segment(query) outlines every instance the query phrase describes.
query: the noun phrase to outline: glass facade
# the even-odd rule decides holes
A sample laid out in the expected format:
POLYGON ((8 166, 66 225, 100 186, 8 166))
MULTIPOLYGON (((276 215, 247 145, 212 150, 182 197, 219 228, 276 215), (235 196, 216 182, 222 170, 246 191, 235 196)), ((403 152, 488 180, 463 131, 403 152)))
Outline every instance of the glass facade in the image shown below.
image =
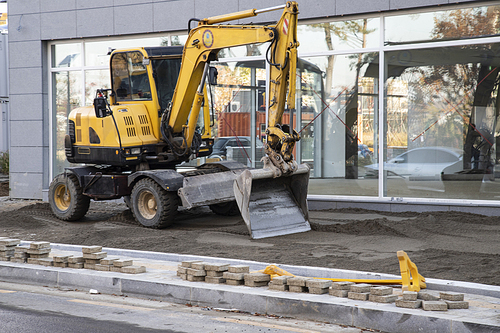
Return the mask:
MULTIPOLYGON (((365 197, 382 201, 407 198, 431 202, 442 200, 499 200, 500 188, 495 177, 500 174, 500 155, 496 147, 500 134, 498 85, 500 78, 500 5, 474 7, 457 6, 419 12, 388 13, 346 20, 340 17, 333 20, 300 24, 297 31, 300 43, 297 82, 296 111, 286 110, 282 120, 300 132, 301 139, 293 152, 296 160, 311 167, 309 194, 338 198, 365 197)), ((266 119, 266 75, 268 68, 264 57, 268 44, 222 49, 218 62, 213 64, 218 69, 218 84, 208 89, 209 102, 214 108, 212 116, 212 133, 215 138, 214 153, 209 158, 191 162, 191 166, 209 160, 231 159, 253 167, 261 167, 260 159, 264 153, 266 119)), ((52 137, 53 177, 65 167, 64 142, 67 115, 72 108, 83 105, 91 105, 97 88, 109 88, 109 49, 143 46, 182 45, 188 37, 184 33, 143 38, 113 39, 103 41, 87 40, 69 43, 54 42, 50 45, 53 129, 52 137)), ((147 97, 142 90, 140 98, 147 97)))

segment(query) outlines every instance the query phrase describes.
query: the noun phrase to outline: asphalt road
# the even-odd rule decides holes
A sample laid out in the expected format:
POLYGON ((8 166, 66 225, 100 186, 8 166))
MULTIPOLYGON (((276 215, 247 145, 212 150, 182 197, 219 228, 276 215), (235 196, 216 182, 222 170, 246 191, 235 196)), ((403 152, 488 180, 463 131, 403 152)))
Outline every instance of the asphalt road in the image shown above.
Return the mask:
POLYGON ((1 333, 30 332, 42 333, 47 332, 83 333, 102 332, 132 332, 136 333, 157 332, 175 333, 188 332, 196 333, 205 332, 293 332, 306 333, 321 332, 344 333, 367 332, 358 328, 341 326, 283 318, 266 317, 253 314, 225 311, 218 309, 191 307, 155 301, 87 293, 75 291, 4 283, 0 283, 0 313, 1 333))

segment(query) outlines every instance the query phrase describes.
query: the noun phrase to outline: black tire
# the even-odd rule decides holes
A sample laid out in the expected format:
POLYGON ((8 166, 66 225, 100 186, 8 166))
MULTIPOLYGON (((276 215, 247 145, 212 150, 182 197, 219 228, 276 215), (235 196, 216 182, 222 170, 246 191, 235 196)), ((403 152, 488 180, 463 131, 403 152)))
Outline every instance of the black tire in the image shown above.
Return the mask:
POLYGON ((49 187, 49 202, 51 209, 55 216, 64 221, 75 221, 80 219, 85 216, 89 208, 90 202, 90 198, 84 195, 76 175, 72 174, 60 174, 54 178, 49 187))
POLYGON ((230 201, 232 202, 228 202, 217 204, 209 205, 209 207, 212 211, 213 212, 218 215, 228 216, 232 216, 239 215, 240 211, 236 201, 230 201))
POLYGON ((176 215, 178 206, 178 198, 176 192, 167 192, 159 185, 151 179, 146 178, 138 181, 133 187, 131 195, 131 210, 136 220, 142 225, 149 228, 164 228, 172 224, 176 215))

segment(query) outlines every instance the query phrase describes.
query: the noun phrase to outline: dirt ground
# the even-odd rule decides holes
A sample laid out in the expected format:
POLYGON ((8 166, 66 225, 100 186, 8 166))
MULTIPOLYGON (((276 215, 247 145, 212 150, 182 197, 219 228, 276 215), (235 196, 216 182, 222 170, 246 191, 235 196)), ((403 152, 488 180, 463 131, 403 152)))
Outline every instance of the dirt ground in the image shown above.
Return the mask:
POLYGON ((464 213, 443 212, 421 213, 396 213, 376 212, 359 209, 348 209, 310 212, 310 220, 313 230, 309 232, 251 241, 241 216, 232 217, 218 216, 205 207, 189 210, 179 210, 175 225, 161 230, 148 229, 137 225, 125 204, 114 202, 92 202, 88 214, 80 222, 65 222, 53 217, 48 203, 20 200, 10 200, 4 196, 0 200, 0 235, 30 240, 82 245, 101 245, 107 247, 244 259, 272 263, 324 267, 396 274, 400 274, 396 251, 405 250, 424 277, 457 280, 500 285, 500 242, 500 217, 489 217, 464 213))

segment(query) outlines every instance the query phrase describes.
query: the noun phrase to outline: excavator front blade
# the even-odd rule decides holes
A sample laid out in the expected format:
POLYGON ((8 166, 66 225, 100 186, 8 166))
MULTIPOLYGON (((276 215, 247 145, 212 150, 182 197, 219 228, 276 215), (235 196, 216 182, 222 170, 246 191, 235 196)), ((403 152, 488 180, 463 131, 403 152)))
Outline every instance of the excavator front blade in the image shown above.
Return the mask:
POLYGON ((309 177, 309 167, 305 164, 301 164, 293 174, 275 178, 273 170, 267 168, 246 170, 240 174, 234 183, 234 194, 242 216, 248 228, 251 238, 256 239, 271 237, 295 233, 304 232, 311 230, 308 220, 307 192, 309 177))

